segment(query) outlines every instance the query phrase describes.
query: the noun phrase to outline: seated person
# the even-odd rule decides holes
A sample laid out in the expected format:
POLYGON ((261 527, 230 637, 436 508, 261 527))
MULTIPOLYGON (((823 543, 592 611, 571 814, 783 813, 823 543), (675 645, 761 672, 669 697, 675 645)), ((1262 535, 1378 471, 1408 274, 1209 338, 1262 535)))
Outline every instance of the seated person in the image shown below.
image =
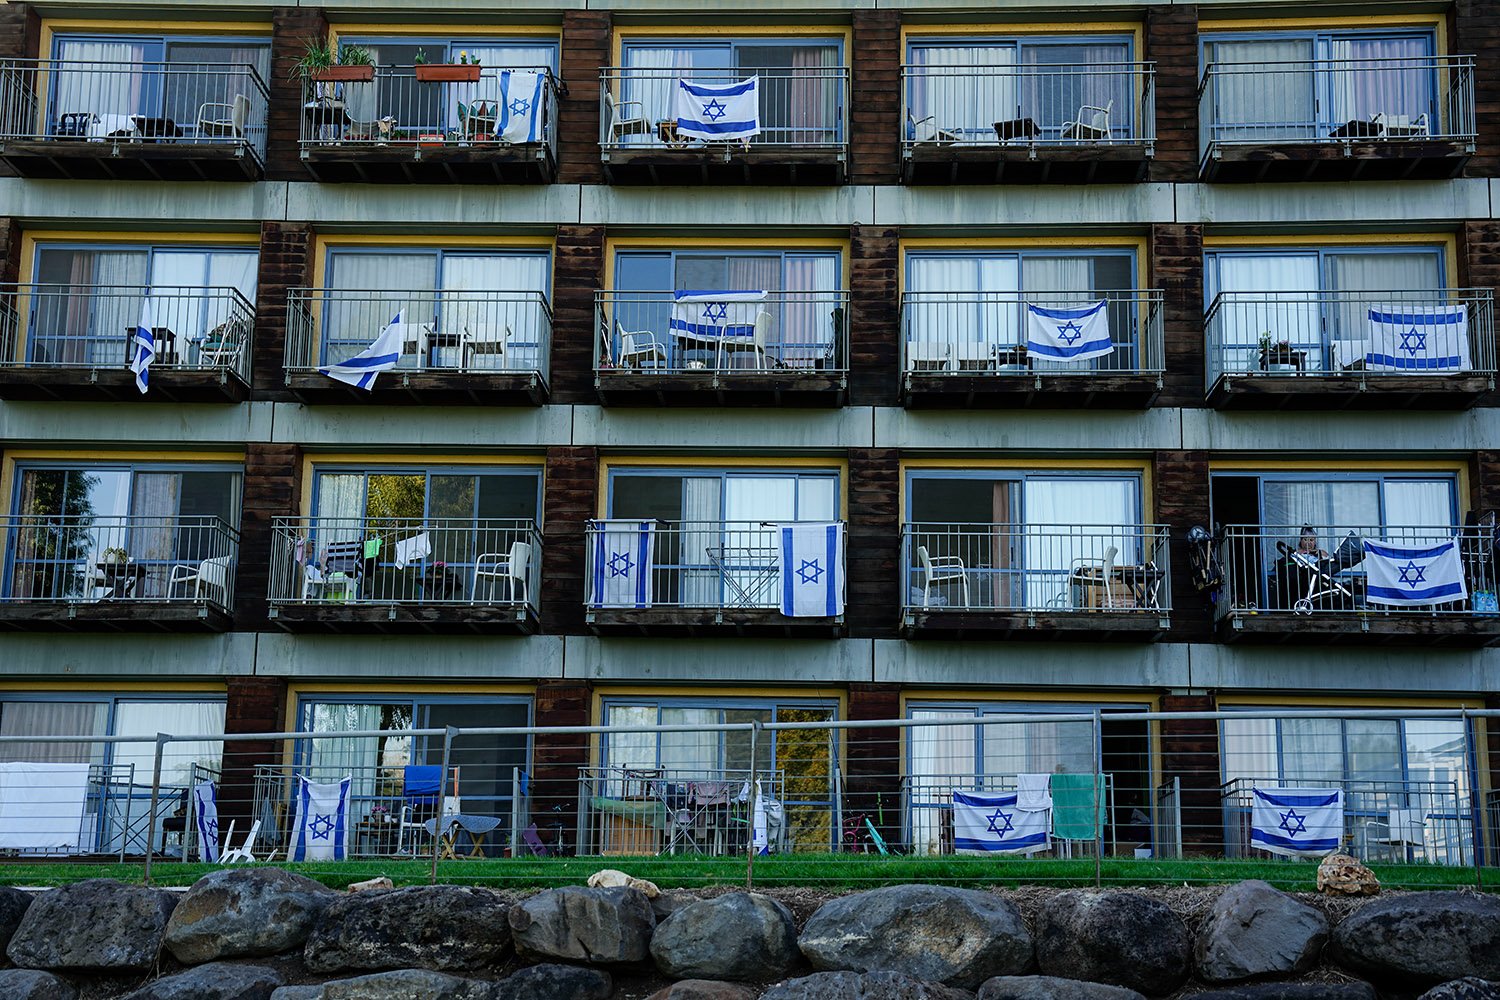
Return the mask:
POLYGON ((1359 563, 1363 557, 1363 548, 1358 536, 1352 530, 1333 554, 1321 548, 1315 530, 1309 526, 1303 526, 1295 549, 1278 542, 1283 555, 1273 566, 1273 607, 1278 610, 1290 610, 1296 602, 1311 595, 1314 606, 1321 609, 1347 609, 1352 607, 1352 597, 1346 586, 1333 582, 1333 578, 1346 569, 1359 563))

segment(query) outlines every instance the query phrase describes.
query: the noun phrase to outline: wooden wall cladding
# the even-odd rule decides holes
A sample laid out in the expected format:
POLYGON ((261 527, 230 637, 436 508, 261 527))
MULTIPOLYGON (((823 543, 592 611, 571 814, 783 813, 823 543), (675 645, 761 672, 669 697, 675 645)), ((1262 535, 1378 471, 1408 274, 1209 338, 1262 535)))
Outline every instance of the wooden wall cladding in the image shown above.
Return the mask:
POLYGON ((1162 406, 1202 407, 1205 400, 1204 296, 1203 273, 1203 227, 1198 225, 1165 224, 1152 226, 1150 230, 1148 275, 1151 286, 1164 290, 1163 325, 1166 369, 1163 390, 1156 404, 1162 406))
POLYGON ((1186 536, 1193 525, 1200 525, 1210 529, 1208 453, 1201 451, 1158 451, 1153 457, 1152 488, 1155 505, 1154 521, 1169 525, 1171 535, 1170 552, 1170 569, 1172 588, 1171 631, 1168 640, 1174 642, 1211 640, 1212 612, 1207 596, 1196 589, 1193 583, 1186 536))
POLYGON ((272 527, 274 517, 297 515, 301 492, 302 449, 294 444, 250 443, 246 448, 239 554, 235 569, 235 625, 238 630, 265 631, 272 629, 267 614, 267 598, 273 544, 272 527))
POLYGON ((1500 169, 1500 75, 1494 71, 1500 64, 1500 6, 1492 0, 1455 0, 1449 18, 1449 49, 1452 54, 1475 56, 1475 75, 1474 84, 1477 139, 1475 155, 1468 162, 1464 174, 1473 177, 1493 177, 1500 169))
POLYGON ((564 11, 561 36, 560 71, 567 93, 559 101, 559 181, 563 183, 598 184, 605 179, 598 140, 600 131, 600 72, 609 64, 613 18, 608 11, 564 11))
POLYGON ((309 175, 301 161, 298 147, 303 102, 302 81, 295 68, 309 42, 327 40, 329 27, 324 10, 313 7, 281 7, 272 10, 272 44, 270 77, 266 82, 269 94, 267 121, 266 175, 269 180, 309 180, 309 175))
POLYGON ((851 247, 849 329, 850 357, 850 402, 854 405, 893 405, 898 402, 899 386, 899 233, 896 228, 857 225, 850 228, 851 247))
POLYGON ((847 567, 847 620, 852 637, 895 637, 900 615, 900 453, 893 449, 850 449, 849 456, 847 567))
POLYGON ((900 17, 898 12, 887 10, 865 11, 853 13, 849 112, 850 130, 850 182, 857 184, 894 184, 900 182, 900 68, 901 64, 900 17))
POLYGON ((553 634, 582 634, 584 601, 585 529, 587 520, 595 516, 599 471, 598 450, 590 447, 554 447, 547 450, 543 508, 544 514, 541 608, 542 631, 553 634))
POLYGON ((252 347, 252 385, 255 397, 263 399, 288 400, 292 398, 285 388, 285 346, 287 330, 287 293, 290 288, 311 285, 313 270, 314 236, 311 225, 295 222, 263 222, 261 227, 255 329, 252 347))
POLYGON ((1148 8, 1145 19, 1145 60, 1155 62, 1156 138, 1155 155, 1149 167, 1148 177, 1152 181, 1191 182, 1197 178, 1199 161, 1198 110, 1199 61, 1198 10, 1196 6, 1154 4, 1148 8))
MULTIPOLYGON (((1179 778, 1181 786, 1183 848, 1189 853, 1221 854, 1223 849, 1223 820, 1220 787, 1221 778, 1218 723, 1213 720, 1169 720, 1160 722, 1163 781, 1179 778)), ((1199 694, 1170 694, 1163 697, 1162 708, 1164 712, 1212 712, 1217 708, 1212 694, 1199 694)))
POLYGON ((596 335, 595 293, 603 284, 605 230, 603 226, 557 226, 555 237, 552 350, 550 386, 552 402, 585 404, 596 402, 593 367, 596 335))

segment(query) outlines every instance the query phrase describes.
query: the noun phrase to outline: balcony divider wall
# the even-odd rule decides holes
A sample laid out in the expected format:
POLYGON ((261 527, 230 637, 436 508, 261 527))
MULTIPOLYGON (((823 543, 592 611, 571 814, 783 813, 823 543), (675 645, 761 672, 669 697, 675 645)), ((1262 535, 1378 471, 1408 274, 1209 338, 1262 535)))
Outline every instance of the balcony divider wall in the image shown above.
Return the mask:
POLYGON ((852 16, 852 47, 849 104, 849 182, 855 184, 896 184, 900 178, 899 146, 891 138, 900 134, 901 15, 895 10, 855 10, 852 16))
POLYGON ((1155 83, 1156 138, 1155 153, 1148 167, 1148 179, 1154 182, 1192 182, 1198 175, 1197 76, 1198 48, 1198 7, 1191 4, 1152 4, 1147 9, 1144 22, 1146 57, 1156 66, 1155 83))
POLYGON ((597 90, 592 84, 609 62, 612 38, 612 14, 608 11, 584 10, 564 10, 562 17, 560 60, 560 76, 567 86, 560 99, 559 130, 559 182, 566 184, 598 184, 604 182, 604 167, 598 143, 601 109, 597 90))
POLYGON ((315 242, 313 229, 308 223, 268 221, 261 224, 256 310, 257 328, 254 340, 253 371, 255 399, 289 401, 295 399, 286 387, 285 363, 288 325, 288 296, 292 288, 311 285, 315 242))
POLYGON ((309 44, 327 42, 329 26, 324 9, 316 7, 279 7, 272 10, 272 30, 271 73, 268 82, 270 93, 270 107, 268 115, 267 179, 284 181, 306 181, 311 177, 300 157, 299 141, 302 118, 301 77, 297 67, 309 44))
POLYGON ((273 546, 273 523, 276 518, 295 516, 301 499, 303 451, 298 445, 251 442, 246 445, 244 487, 241 509, 241 532, 240 555, 236 570, 236 628, 249 631, 271 631, 267 602, 273 546))
POLYGON ((855 224, 850 227, 850 404, 860 406, 890 406, 899 403, 900 375, 898 278, 900 271, 899 229, 855 224))

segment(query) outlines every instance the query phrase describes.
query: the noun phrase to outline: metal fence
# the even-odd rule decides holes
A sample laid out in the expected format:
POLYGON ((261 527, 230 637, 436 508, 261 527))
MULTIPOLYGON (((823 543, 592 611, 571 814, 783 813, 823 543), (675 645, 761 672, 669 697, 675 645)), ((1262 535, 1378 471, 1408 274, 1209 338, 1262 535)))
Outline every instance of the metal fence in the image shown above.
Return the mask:
POLYGON ((99 62, 45 59, 0 61, 0 140, 54 140, 83 142, 235 145, 249 151, 258 161, 264 161, 268 90, 256 69, 249 65, 187 62, 99 62))
POLYGON ((228 370, 248 384, 254 308, 238 290, 229 286, 202 288, 0 283, 0 365, 28 368, 53 367, 80 367, 125 370, 134 356, 136 330, 145 324, 151 329, 156 350, 151 369, 228 370))
MULTIPOLYGON (((711 371, 725 375, 787 371, 846 372, 848 365, 848 291, 810 291, 724 292, 725 302, 678 302, 671 291, 596 292, 596 369, 660 372, 711 371)), ((706 291, 694 297, 713 295, 706 291)))
POLYGON ((1306 143, 1419 142, 1437 140, 1466 143, 1471 151, 1475 140, 1474 61, 1472 56, 1354 58, 1350 59, 1310 59, 1207 63, 1199 87, 1200 149, 1209 158, 1222 146, 1306 143))
POLYGON ((72 515, 19 515, 0 518, 5 545, 4 576, 0 602, 119 602, 142 601, 207 604, 226 610, 233 608, 234 575, 240 533, 215 516, 168 517, 72 515))
POLYGON ((779 69, 667 69, 612 67, 600 71, 600 145, 606 156, 612 151, 709 149, 726 146, 751 150, 766 148, 839 151, 848 148, 848 68, 810 66, 779 69), (680 82, 711 86, 732 84, 751 77, 756 78, 759 97, 759 134, 727 143, 703 142, 678 132, 677 94, 680 82))
POLYGON ((1154 63, 1066 64, 1022 66, 910 64, 902 66, 902 144, 905 151, 924 146, 1036 146, 1059 147, 1126 144, 1144 145, 1151 156, 1155 139, 1154 63))
POLYGON ((340 146, 349 148, 402 147, 414 150, 452 148, 480 150, 519 145, 535 145, 555 161, 557 140, 558 84, 549 67, 512 67, 384 65, 372 67, 372 79, 362 82, 304 82, 299 142, 303 150, 340 146))
MULTIPOLYGON (((1238 613, 1277 612, 1311 616, 1332 613, 1353 613, 1403 617, 1455 617, 1498 616, 1494 526, 1302 524, 1298 525, 1227 525, 1221 552, 1225 588, 1215 607, 1219 618, 1238 613), (1462 579, 1466 597, 1437 599, 1433 604, 1409 605, 1387 603, 1369 593, 1366 542, 1404 546, 1436 546, 1456 541, 1454 573, 1462 579)), ((1437 584, 1443 568, 1423 564, 1403 580, 1415 589, 1437 584)))
MULTIPOLYGON (((1009 292, 904 292, 901 305, 902 363, 904 372, 1028 377, 1040 373, 1065 374, 1155 374, 1164 370, 1162 291, 1154 290, 1105 290, 1067 294, 1024 294, 1009 292), (1109 341, 1082 360, 1063 360, 1028 348, 1030 310, 1078 310, 1104 303, 1105 328, 1093 330, 1094 337, 1109 341)), ((1060 334, 1064 348, 1071 349, 1084 335, 1075 322, 1073 331, 1065 329, 1060 334)))
POLYGON ((1493 297, 1491 289, 1457 289, 1388 291, 1220 292, 1205 313, 1208 387, 1224 376, 1335 376, 1351 379, 1379 376, 1492 373, 1496 370, 1493 297))
POLYGON ((523 519, 430 518, 365 517, 357 518, 282 517, 273 521, 269 599, 270 603, 329 604, 499 605, 537 608, 540 599, 541 537, 534 521, 523 519))
POLYGON ((1170 610, 1169 529, 1164 525, 1137 526, 909 522, 903 525, 904 610, 929 610, 1104 612, 1143 611, 1158 613, 1170 610))
MULTIPOLYGON (((314 730, 257 734, 55 736, 44 712, 7 726, 0 747, 0 859, 142 860, 170 873, 170 861, 234 847, 260 860, 284 860, 413 859, 434 879, 441 858, 526 862, 445 870, 445 876, 482 881, 547 879, 543 859, 589 857, 629 869, 628 858, 684 856, 699 865, 684 878, 801 882, 883 880, 1007 881, 1214 880, 1213 859, 1296 862, 1299 849, 1276 846, 1275 828, 1294 841, 1301 821, 1326 828, 1329 842, 1304 852, 1311 859, 1336 847, 1388 868, 1379 872, 1386 885, 1483 883, 1497 856, 1496 795, 1482 748, 1500 711, 1251 708, 1161 714, 1127 702, 1072 711, 1027 711, 1014 702, 925 702, 913 693, 903 719, 835 721, 834 712, 717 706, 641 711, 606 708, 602 726, 360 729, 367 705, 308 715, 314 730), (775 858, 852 854, 879 856, 891 869, 841 867, 838 859, 777 870, 775 858), (1323 813, 1286 818, 1256 801, 1317 794, 1328 798, 1323 813)), ((1287 879, 1311 878, 1308 870, 1288 863, 1287 879)))
POLYGON ((401 290, 356 290, 317 288, 295 288, 288 291, 288 317, 285 361, 288 372, 303 372, 347 360, 367 349, 393 324, 399 325, 399 372, 434 372, 539 374, 545 381, 548 376, 551 350, 552 311, 543 292, 515 290, 479 291, 417 289, 401 290))

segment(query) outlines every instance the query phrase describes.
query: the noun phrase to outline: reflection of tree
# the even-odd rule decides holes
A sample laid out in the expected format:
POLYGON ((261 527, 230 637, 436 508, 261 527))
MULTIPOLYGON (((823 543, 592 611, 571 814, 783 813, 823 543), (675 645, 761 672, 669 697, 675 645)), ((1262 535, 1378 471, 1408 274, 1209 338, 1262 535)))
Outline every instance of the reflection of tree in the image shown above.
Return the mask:
POLYGON ((423 516, 425 493, 425 476, 379 474, 368 477, 367 517, 371 520, 397 518, 419 518, 423 516))
POLYGON ((92 497, 100 478, 82 470, 36 470, 26 472, 21 505, 22 524, 18 544, 18 563, 23 566, 30 563, 28 575, 17 581, 19 596, 58 597, 83 593, 88 559, 93 546, 92 531, 95 514, 92 497))
MULTIPOLYGON (((784 801, 821 803, 829 800, 832 794, 831 779, 832 758, 830 732, 826 729, 784 730, 776 732, 776 761, 785 776, 784 801)), ((787 808, 788 842, 792 850, 827 851, 832 841, 832 814, 828 806, 791 806, 787 808)), ((826 709, 797 709, 781 708, 776 715, 779 722, 828 722, 832 713, 826 709)))

